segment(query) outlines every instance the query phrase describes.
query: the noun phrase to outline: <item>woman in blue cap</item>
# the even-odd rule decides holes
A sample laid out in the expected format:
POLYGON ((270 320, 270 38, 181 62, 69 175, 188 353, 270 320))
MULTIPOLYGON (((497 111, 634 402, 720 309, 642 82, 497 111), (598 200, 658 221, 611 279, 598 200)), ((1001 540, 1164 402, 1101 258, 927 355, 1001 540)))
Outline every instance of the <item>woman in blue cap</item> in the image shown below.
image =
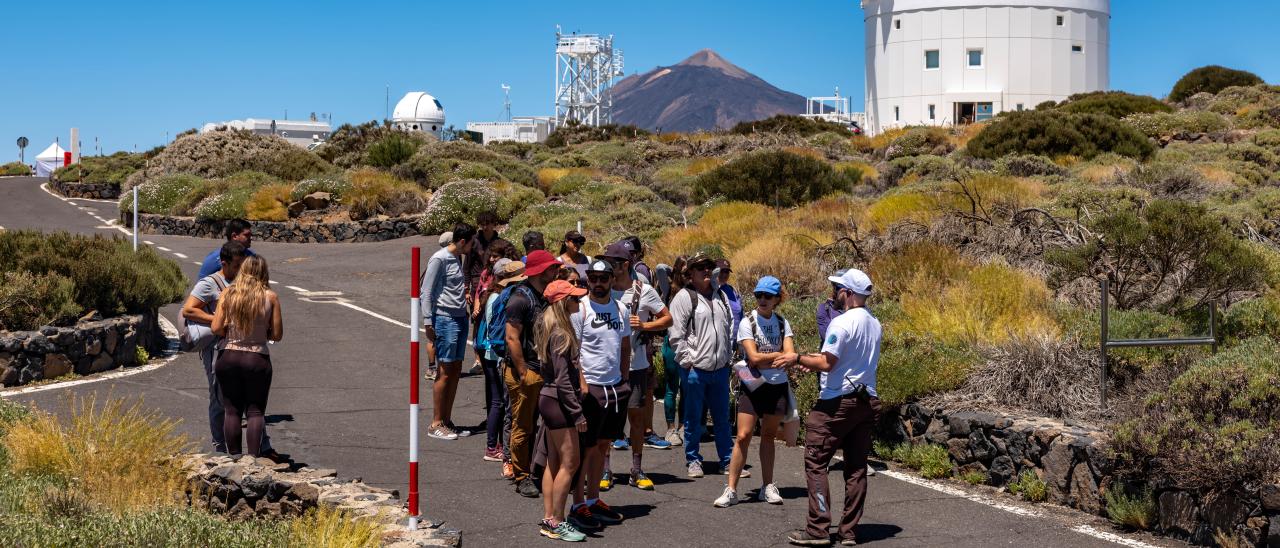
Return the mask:
POLYGON ((738 485, 757 420, 761 420, 760 467, 763 486, 756 495, 759 500, 773 504, 781 504, 783 500, 773 480, 775 439, 781 423, 788 411, 788 379, 786 368, 795 364, 799 357, 795 352, 791 325, 776 310, 783 298, 782 282, 772 276, 764 276, 758 282, 754 290, 757 307, 755 311, 744 315, 737 329, 738 339, 746 359, 734 366, 739 378, 737 433, 728 475, 728 485, 723 493, 713 504, 717 507, 727 507, 739 502, 738 485))

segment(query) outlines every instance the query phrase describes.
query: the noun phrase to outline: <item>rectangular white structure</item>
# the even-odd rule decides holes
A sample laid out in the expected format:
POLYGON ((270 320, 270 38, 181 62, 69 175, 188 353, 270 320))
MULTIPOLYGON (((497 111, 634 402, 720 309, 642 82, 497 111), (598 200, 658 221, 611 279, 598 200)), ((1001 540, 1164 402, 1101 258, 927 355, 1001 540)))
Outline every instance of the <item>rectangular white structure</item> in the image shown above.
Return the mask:
POLYGON ((538 143, 545 142, 552 130, 552 120, 548 117, 513 117, 510 122, 468 122, 466 130, 480 133, 482 137, 482 144, 488 144, 493 142, 510 141, 525 143, 538 143))
POLYGON ((200 134, 221 129, 228 129, 247 130, 259 135, 276 135, 297 146, 307 148, 314 144, 326 141, 330 134, 330 124, 324 121, 259 119, 248 118, 244 120, 236 120, 207 123, 200 130, 200 134))

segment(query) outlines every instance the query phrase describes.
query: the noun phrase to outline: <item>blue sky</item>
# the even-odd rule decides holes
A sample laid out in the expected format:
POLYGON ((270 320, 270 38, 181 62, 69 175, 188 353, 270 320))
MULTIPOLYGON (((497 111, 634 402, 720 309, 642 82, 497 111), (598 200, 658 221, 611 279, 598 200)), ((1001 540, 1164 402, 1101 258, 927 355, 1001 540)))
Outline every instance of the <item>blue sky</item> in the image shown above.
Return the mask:
MULTIPOLYGON (((87 154, 97 136, 105 151, 151 148, 180 131, 211 121, 250 117, 304 117, 311 112, 332 112, 336 123, 365 121, 383 117, 385 89, 390 85, 392 105, 405 91, 425 90, 442 100, 451 124, 497 119, 502 109, 501 83, 511 84, 514 115, 545 115, 551 112, 555 24, 567 30, 615 35, 629 74, 676 63, 701 48, 709 48, 777 86, 804 95, 828 95, 837 84, 860 110, 863 90, 862 17, 857 0, 584 2, 549 0, 510 3, 488 0, 416 2, 362 1, 72 2, 5 4, 0 39, 0 163, 17 158, 16 137, 29 136, 28 160, 59 136, 66 144, 70 127, 79 127, 87 154)), ((1112 88, 1162 96, 1186 70, 1210 63, 1252 70, 1270 82, 1280 82, 1280 42, 1273 25, 1280 16, 1280 1, 1242 0, 1218 3, 1233 9, 1214 10, 1192 0, 1112 0, 1112 88)))

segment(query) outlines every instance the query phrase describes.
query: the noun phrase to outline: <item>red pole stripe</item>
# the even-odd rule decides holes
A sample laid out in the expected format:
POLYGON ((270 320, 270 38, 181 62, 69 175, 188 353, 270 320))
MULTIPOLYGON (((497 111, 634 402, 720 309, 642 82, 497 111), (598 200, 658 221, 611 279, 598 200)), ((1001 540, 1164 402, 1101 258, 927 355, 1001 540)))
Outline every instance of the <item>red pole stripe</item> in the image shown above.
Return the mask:
POLYGON ((409 462, 410 488, 408 498, 408 514, 411 516, 419 516, 418 503, 419 496, 418 487, 418 462, 409 462))

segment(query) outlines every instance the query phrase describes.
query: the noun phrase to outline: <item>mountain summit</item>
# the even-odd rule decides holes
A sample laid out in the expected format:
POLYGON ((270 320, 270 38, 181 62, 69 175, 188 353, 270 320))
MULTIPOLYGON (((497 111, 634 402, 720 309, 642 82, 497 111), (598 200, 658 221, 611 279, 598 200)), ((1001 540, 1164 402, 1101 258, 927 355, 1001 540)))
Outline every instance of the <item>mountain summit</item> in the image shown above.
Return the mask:
POLYGON ((803 112, 805 100, 802 96, 779 89, 732 63, 711 49, 703 49, 675 65, 656 68, 648 72, 627 77, 616 84, 613 90, 614 104, 613 118, 616 123, 635 125, 646 129, 683 132, 731 127, 739 122, 757 120, 780 114, 797 114, 803 112))

